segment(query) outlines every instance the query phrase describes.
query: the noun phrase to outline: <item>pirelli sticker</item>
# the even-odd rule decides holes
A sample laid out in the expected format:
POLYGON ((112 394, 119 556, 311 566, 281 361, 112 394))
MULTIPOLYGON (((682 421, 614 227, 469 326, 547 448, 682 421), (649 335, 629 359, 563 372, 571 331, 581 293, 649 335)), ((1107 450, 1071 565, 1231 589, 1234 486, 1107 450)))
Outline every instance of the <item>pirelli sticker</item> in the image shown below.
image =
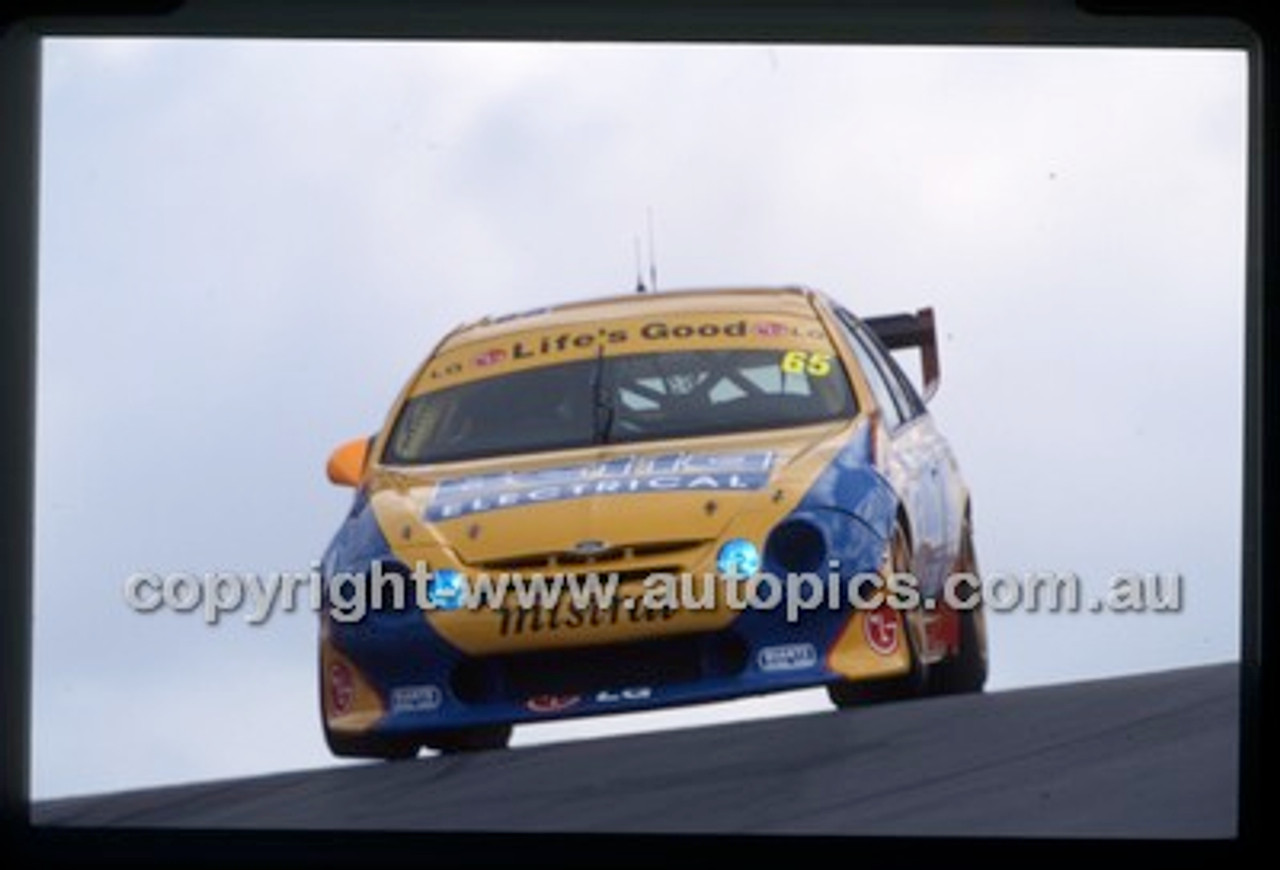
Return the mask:
POLYGON ((470 343, 441 354, 433 360, 413 390, 414 394, 494 374, 609 353, 636 353, 727 348, 778 348, 782 350, 832 352, 830 341, 822 325, 814 319, 780 315, 751 317, 724 315, 662 319, 631 319, 595 325, 571 325, 514 333, 488 344, 470 343))
POLYGON ((484 512, 580 498, 678 491, 757 490, 766 486, 774 461, 774 453, 767 451, 695 453, 684 452, 620 457, 606 461, 554 467, 529 471, 492 473, 447 479, 439 483, 425 510, 424 518, 429 521, 442 521, 484 512))

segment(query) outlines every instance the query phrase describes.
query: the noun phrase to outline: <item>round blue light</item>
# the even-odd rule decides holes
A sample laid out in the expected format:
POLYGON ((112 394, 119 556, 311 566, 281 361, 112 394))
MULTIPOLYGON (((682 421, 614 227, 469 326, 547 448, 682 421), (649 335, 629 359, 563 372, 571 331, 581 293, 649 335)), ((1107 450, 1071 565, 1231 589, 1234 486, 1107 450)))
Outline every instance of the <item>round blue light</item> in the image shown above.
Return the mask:
POLYGON ((749 540, 738 538, 727 541, 720 549, 717 558, 717 568, 722 575, 735 579, 747 579, 759 572, 761 565, 761 559, 759 549, 749 540))
POLYGON ((457 570, 445 568, 433 572, 428 593, 429 600, 434 608, 442 610, 455 610, 460 608, 464 605, 467 592, 467 584, 465 576, 457 570))

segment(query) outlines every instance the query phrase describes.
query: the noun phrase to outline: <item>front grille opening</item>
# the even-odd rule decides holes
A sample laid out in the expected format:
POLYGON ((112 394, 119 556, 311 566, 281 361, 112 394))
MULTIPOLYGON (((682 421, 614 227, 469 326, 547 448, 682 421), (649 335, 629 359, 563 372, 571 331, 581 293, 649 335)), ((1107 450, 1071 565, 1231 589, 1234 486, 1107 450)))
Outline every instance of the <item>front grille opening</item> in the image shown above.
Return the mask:
POLYGON ((497 675, 484 659, 468 659, 460 662, 454 669, 451 676, 451 688, 454 696, 463 703, 477 705, 493 700, 501 696, 501 687, 497 680, 497 675))
POLYGON ((450 683, 455 696, 464 703, 475 704, 521 700, 541 694, 566 695, 644 686, 657 687, 695 682, 703 679, 731 677, 744 671, 748 661, 748 647, 740 637, 730 631, 628 643, 501 655, 467 660, 456 665, 450 683))
MULTIPOLYGON (((594 571, 598 580, 602 582, 608 581, 611 576, 616 576, 617 584, 622 585, 637 583, 643 583, 655 574, 669 575, 678 578, 683 572, 683 566, 677 565, 661 565, 648 568, 612 571, 604 569, 594 571)), ((575 582, 582 583, 593 571, 576 571, 572 574, 566 574, 567 582, 571 583, 575 582)))
POLYGON ((646 544, 637 544, 613 547, 599 553, 588 555, 578 554, 571 551, 541 552, 510 558, 477 562, 473 567, 479 570, 552 574, 559 573, 570 567, 603 572, 611 565, 676 554, 695 549, 706 543, 700 540, 678 540, 646 544))

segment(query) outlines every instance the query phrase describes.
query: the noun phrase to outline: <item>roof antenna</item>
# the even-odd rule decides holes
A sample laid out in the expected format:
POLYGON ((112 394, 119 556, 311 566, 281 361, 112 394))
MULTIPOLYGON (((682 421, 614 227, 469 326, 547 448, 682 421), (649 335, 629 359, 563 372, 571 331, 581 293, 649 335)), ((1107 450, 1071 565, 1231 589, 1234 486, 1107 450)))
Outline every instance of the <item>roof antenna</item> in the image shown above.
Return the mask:
POLYGON ((658 288, 656 274, 656 253, 654 239, 653 214, 653 210, 650 205, 647 209, 647 217, 649 241, 650 267, 650 290, 656 293, 658 288))
POLYGON ((633 237, 635 253, 636 273, 636 283, 635 292, 640 293, 645 293, 647 289, 644 282, 641 257, 641 244, 639 236, 637 235, 633 237))

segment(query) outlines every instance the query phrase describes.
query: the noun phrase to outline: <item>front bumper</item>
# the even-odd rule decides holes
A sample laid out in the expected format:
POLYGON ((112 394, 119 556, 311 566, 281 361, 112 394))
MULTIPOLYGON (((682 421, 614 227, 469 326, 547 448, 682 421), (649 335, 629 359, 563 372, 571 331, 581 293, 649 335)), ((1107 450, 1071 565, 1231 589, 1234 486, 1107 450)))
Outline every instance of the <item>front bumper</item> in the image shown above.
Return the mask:
MULTIPOLYGON (((743 610, 725 628, 578 646, 568 645, 487 655, 466 655, 435 631, 418 610, 372 613, 358 623, 340 623, 324 615, 321 630, 321 686, 326 727, 337 733, 403 735, 478 725, 537 721, 685 705, 823 684, 840 679, 880 679, 905 673, 911 665, 906 642, 872 644, 867 611, 822 609, 803 612, 794 622, 777 610, 743 610)), ((879 615, 882 641, 884 617, 897 621, 896 637, 905 638, 899 615, 890 611, 879 615)))

